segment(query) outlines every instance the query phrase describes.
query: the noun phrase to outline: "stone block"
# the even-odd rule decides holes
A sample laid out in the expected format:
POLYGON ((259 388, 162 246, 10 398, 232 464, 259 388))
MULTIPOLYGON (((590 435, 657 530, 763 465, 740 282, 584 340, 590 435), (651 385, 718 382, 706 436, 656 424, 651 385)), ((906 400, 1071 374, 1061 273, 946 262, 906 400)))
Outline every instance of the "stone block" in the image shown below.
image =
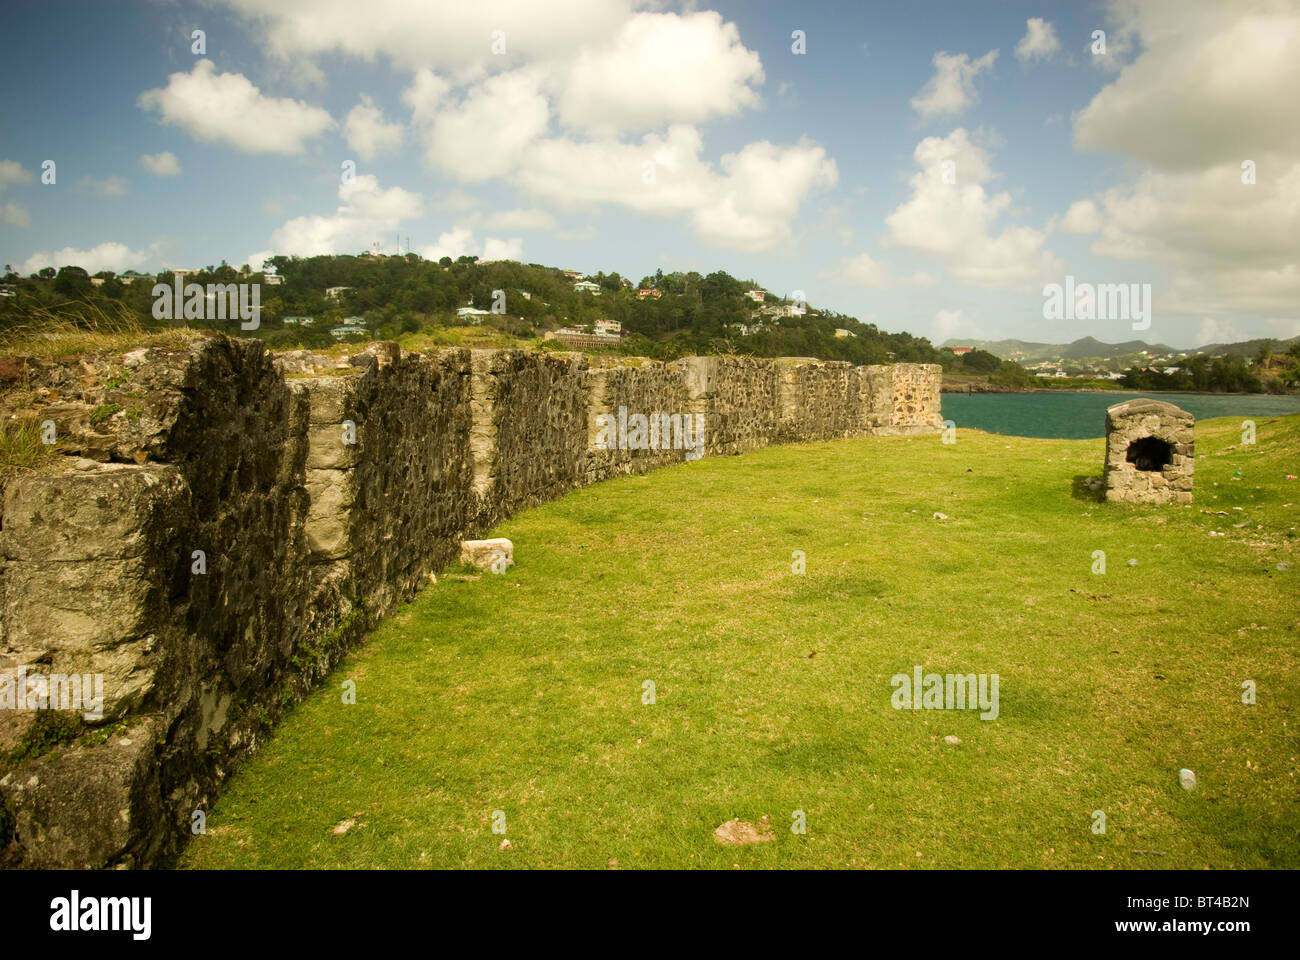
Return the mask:
POLYGON ((513 542, 505 538, 492 538, 488 539, 461 541, 460 561, 481 570, 493 572, 503 572, 505 568, 514 565, 513 556, 513 542))

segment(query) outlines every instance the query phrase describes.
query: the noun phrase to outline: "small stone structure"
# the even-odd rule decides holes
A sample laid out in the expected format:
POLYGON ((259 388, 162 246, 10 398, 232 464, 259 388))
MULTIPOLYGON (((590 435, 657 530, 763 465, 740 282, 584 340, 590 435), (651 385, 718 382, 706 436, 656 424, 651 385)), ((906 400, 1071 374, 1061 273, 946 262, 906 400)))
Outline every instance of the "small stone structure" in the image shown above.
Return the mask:
POLYGON ((1119 502, 1164 504, 1169 503, 1187 504, 1192 501, 1194 462, 1194 419, 1191 414, 1170 403, 1144 398, 1138 398, 1110 406, 1107 410, 1104 479, 1106 500, 1119 502))

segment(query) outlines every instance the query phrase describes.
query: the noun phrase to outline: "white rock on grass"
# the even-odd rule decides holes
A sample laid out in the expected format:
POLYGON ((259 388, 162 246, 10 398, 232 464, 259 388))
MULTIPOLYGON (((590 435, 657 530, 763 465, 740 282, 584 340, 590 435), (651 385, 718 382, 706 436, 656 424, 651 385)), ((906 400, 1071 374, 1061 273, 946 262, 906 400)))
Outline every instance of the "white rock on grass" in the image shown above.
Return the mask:
POLYGON ((492 538, 483 540, 471 540, 461 541, 460 561, 481 570, 502 574, 506 568, 514 565, 513 556, 513 542, 505 538, 492 538))

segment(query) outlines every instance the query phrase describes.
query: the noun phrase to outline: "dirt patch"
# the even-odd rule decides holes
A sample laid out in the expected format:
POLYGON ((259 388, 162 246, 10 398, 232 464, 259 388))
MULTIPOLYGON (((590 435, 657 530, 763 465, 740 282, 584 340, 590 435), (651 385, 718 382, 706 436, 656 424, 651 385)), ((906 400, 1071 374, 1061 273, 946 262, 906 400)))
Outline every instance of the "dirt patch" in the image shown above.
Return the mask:
POLYGON ((748 845, 771 840, 776 838, 765 814, 758 826, 738 819, 731 819, 714 830, 714 838, 720 843, 728 845, 748 845))

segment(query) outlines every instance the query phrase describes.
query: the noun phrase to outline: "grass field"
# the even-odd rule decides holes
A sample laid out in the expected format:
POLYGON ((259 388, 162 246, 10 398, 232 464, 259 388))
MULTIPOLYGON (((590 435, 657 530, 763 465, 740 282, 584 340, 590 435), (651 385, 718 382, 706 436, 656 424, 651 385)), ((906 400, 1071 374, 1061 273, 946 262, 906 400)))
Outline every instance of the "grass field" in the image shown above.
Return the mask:
POLYGON ((1080 478, 1100 472, 1103 441, 1018 439, 961 431, 954 446, 936 438, 878 438, 769 448, 739 457, 711 459, 589 487, 503 523, 495 533, 514 540, 517 565, 503 575, 440 580, 384 623, 232 778, 182 862, 190 868, 257 867, 903 867, 1152 868, 1300 866, 1298 641, 1300 637, 1300 479, 1300 416, 1258 421, 1258 444, 1240 446, 1239 419, 1198 423, 1196 501, 1191 507, 1141 508, 1102 504, 1080 478), (984 722, 974 710, 893 710, 891 675, 924 671, 1000 675, 999 717, 984 722), (733 817, 757 823, 767 815, 773 840, 736 848, 716 843, 712 830, 733 817), (1179 788, 1182 767, 1196 771, 1196 790, 1179 788), (342 703, 341 685, 356 681, 357 704, 342 703), (1258 702, 1243 704, 1243 682, 1254 681, 1258 702), (794 810, 806 815, 806 834, 791 832, 794 810), (792 572, 793 552, 806 554, 806 574, 792 572), (1105 574, 1093 573, 1095 550, 1106 552, 1105 574), (492 831, 494 810, 504 813, 505 837, 492 831), (644 681, 654 682, 655 703, 643 703, 644 681), (1107 832, 1092 832, 1100 809, 1107 832))

